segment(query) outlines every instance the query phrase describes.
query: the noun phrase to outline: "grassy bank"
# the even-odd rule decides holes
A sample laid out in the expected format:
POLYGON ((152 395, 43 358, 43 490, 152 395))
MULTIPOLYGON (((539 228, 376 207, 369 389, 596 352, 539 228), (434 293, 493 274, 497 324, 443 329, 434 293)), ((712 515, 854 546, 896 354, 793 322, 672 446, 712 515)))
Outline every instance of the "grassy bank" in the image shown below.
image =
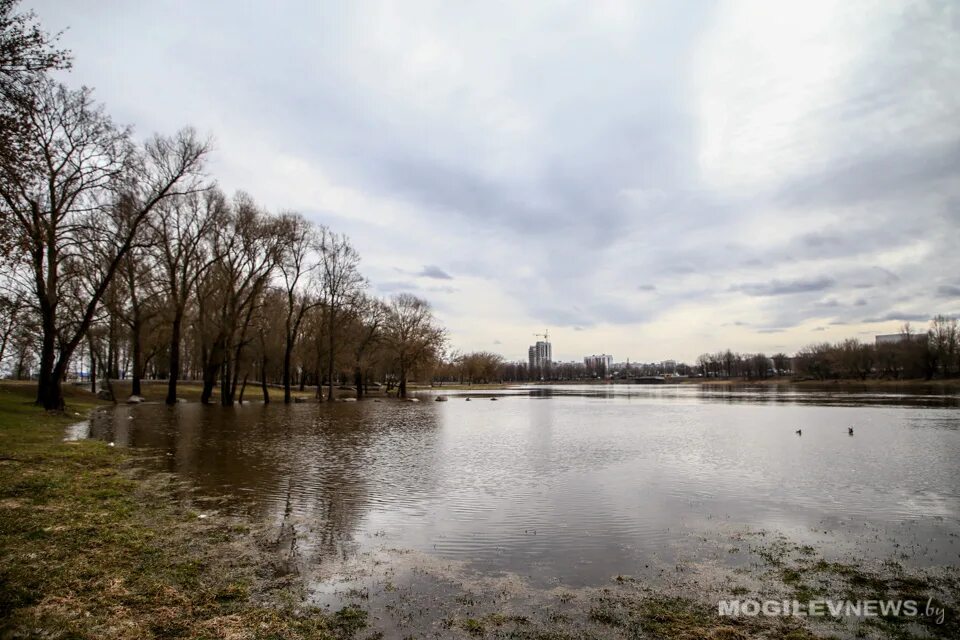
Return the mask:
MULTIPOLYGON (((350 608, 329 616, 300 604, 299 587, 274 566, 269 540, 242 522, 204 515, 200 504, 185 504, 175 497, 172 477, 136 472, 135 455, 95 441, 63 442, 63 427, 79 418, 46 414, 30 404, 32 389, 24 385, 0 386, 0 637, 9 638, 333 638, 350 636, 364 624, 365 613, 350 608)), ((67 399, 71 411, 83 412, 95 405, 88 395, 73 391, 67 399)))
MULTIPOLYGON (((168 383, 164 380, 146 380, 141 382, 141 394, 146 401, 163 402, 166 397, 168 383)), ((177 389, 177 397, 188 402, 199 402, 202 394, 202 384, 193 381, 179 382, 177 389)), ((118 380, 110 382, 119 403, 124 402, 132 393, 130 380, 118 380)), ((259 402, 263 399, 259 383, 250 382, 246 387, 244 397, 245 401, 259 402)), ((295 387, 292 392, 292 397, 307 400, 315 400, 315 387, 306 390, 301 392, 295 387)), ((283 388, 276 385, 269 385, 269 392, 273 402, 283 402, 283 388)), ((210 401, 214 403, 219 403, 219 386, 216 386, 210 401)), ((79 387, 70 385, 81 394, 86 385, 79 387)))

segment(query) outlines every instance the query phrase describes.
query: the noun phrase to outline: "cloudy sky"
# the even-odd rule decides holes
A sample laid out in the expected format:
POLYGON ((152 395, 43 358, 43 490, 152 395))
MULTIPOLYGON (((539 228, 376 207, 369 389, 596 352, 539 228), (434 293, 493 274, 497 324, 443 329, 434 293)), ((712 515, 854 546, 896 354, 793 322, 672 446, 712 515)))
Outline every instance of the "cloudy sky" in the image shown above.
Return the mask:
POLYGON ((459 349, 487 349, 523 359, 534 333, 549 328, 556 358, 566 360, 601 351, 632 360, 688 359, 724 346, 743 351, 791 351, 810 342, 895 331, 905 320, 922 327, 933 313, 960 313, 960 6, 955 3, 859 2, 435 2, 59 2, 26 0, 50 30, 67 29, 61 41, 76 55, 67 83, 91 85, 119 122, 132 124, 140 136, 192 125, 216 141, 210 169, 228 193, 242 188, 272 210, 296 210, 349 235, 363 257, 364 272, 381 295, 410 290, 431 300, 459 349))

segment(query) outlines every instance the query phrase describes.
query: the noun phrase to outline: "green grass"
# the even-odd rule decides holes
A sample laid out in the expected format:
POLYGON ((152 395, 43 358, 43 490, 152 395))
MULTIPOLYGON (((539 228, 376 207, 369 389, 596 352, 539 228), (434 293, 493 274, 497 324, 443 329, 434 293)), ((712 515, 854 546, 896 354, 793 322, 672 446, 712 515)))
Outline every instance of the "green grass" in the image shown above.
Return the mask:
POLYGON ((258 549, 247 527, 221 518, 200 519, 175 501, 163 476, 132 472, 136 454, 93 441, 63 442, 63 429, 98 403, 87 393, 69 389, 66 415, 48 414, 32 405, 32 386, 4 384, 0 386, 0 592, 0 638, 223 638, 228 637, 325 639, 351 636, 366 625, 365 612, 353 609, 328 616, 308 607, 290 608, 255 595, 263 579, 258 574, 258 549))
POLYGON ((594 622, 617 629, 631 637, 672 638, 684 638, 692 640, 744 640, 753 636, 758 629, 756 620, 747 618, 722 618, 712 609, 684 598, 665 597, 634 598, 612 595, 596 599, 590 611, 590 619, 594 622))

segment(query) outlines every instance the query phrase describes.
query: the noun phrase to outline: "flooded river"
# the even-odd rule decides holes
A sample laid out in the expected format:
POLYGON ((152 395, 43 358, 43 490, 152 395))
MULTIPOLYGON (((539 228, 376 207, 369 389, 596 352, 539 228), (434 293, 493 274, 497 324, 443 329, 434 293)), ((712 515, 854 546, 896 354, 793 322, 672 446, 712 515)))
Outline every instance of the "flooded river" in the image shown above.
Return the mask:
POLYGON ((794 540, 879 558, 899 554, 899 561, 917 565, 958 564, 960 553, 960 413, 956 396, 638 386, 527 387, 490 394, 448 392, 448 402, 434 402, 432 393, 420 395, 421 403, 388 400, 353 403, 212 407, 195 404, 122 406, 95 414, 88 436, 155 451, 157 464, 191 482, 201 493, 225 497, 220 510, 252 516, 288 533, 302 563, 330 572, 356 555, 387 547, 454 561, 482 575, 517 574, 535 584, 581 586, 601 583, 616 574, 641 575, 692 557, 712 538, 739 530, 784 532, 794 540))

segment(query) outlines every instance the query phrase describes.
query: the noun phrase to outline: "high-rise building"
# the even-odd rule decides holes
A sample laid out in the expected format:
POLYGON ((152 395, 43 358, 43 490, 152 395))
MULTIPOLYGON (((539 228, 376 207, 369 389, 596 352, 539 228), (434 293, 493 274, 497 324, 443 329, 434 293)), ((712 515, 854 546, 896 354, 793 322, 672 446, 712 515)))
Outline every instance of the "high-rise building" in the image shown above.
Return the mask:
POLYGON ((606 354, 601 354, 597 355, 592 355, 584 357, 584 364, 588 373, 602 377, 606 377, 612 373, 613 365, 613 359, 612 355, 606 354))
POLYGON ((545 370, 549 368, 552 361, 552 347, 550 342, 546 341, 537 341, 535 344, 530 346, 528 350, 528 361, 531 375, 541 376, 545 370))

